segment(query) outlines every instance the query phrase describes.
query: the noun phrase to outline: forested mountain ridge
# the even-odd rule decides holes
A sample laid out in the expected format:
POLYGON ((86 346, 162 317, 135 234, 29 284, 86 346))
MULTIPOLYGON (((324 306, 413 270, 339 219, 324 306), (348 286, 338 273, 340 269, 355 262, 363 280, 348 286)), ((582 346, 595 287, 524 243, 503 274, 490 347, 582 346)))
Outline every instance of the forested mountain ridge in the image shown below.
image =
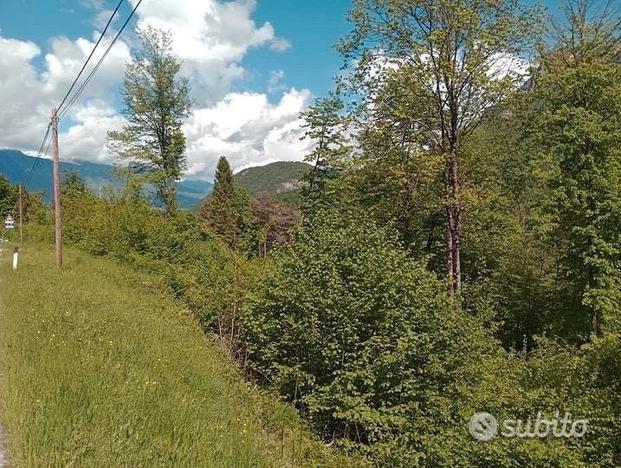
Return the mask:
MULTIPOLYGON (((28 183, 27 190, 42 194, 45 200, 50 201, 52 197, 52 160, 40 158, 36 163, 36 169, 30 174, 35 158, 16 150, 2 149, 0 153, 0 174, 5 176, 13 183, 21 183, 26 179, 28 183)), ((61 173, 75 172, 85 181, 90 188, 98 192, 108 186, 117 186, 121 183, 114 174, 113 165, 83 161, 61 161, 61 173)), ((211 190, 213 186, 210 182, 198 179, 188 179, 179 182, 177 196, 182 207, 188 209, 194 208, 211 190)))
POLYGON ((267 192, 271 195, 275 196, 298 191, 302 186, 302 178, 312 170, 312 166, 304 162, 280 161, 263 166, 251 167, 238 172, 234 176, 236 182, 251 194, 256 194, 260 192, 267 192))

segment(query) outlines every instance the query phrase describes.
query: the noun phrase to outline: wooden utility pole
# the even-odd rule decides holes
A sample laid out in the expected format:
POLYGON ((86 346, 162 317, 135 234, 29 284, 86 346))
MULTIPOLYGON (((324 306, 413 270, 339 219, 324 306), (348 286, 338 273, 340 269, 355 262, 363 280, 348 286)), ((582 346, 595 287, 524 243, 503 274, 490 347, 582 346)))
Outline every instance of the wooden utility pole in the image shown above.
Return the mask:
POLYGON ((20 242, 20 246, 24 245, 23 244, 23 200, 24 190, 23 185, 20 184, 19 187, 19 222, 20 242))
POLYGON ((58 137, 58 121, 57 110, 53 108, 51 124, 52 134, 53 164, 54 207, 55 215, 55 233, 56 255, 56 264, 58 268, 62 267, 63 261, 63 254, 61 209, 60 176, 60 161, 58 137))

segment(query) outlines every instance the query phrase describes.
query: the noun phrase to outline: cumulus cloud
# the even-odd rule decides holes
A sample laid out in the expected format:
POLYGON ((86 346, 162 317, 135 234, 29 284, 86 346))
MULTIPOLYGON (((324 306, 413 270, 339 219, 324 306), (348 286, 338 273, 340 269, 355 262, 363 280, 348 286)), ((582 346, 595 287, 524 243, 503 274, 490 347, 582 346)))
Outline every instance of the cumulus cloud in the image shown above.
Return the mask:
POLYGON ((308 105, 311 95, 307 90, 300 91, 293 89, 285 93, 277 104, 271 104, 265 94, 249 93, 231 93, 214 106, 195 110, 185 127, 189 142, 188 151, 188 174, 198 176, 213 173, 219 156, 226 155, 234 169, 238 170, 243 168, 281 160, 300 160, 308 150, 309 143, 300 139, 304 133, 299 115, 308 105))
MULTIPOLYGON (((195 106, 185 128, 188 139, 188 176, 212 178, 219 155, 226 155, 235 169, 281 160, 299 160, 307 150, 307 143, 300 140, 302 133, 299 115, 307 106, 311 97, 309 90, 288 89, 283 83, 284 73, 280 70, 272 72, 264 93, 233 92, 234 83, 247 74, 242 61, 251 48, 268 47, 277 53, 291 46, 286 40, 277 36, 271 23, 257 24, 252 18, 256 5, 256 0, 184 0, 183 8, 179 8, 178 0, 151 0, 143 3, 138 11, 137 28, 149 26, 170 30, 173 37, 173 50, 184 62, 183 73, 191 79, 195 106), (279 102, 270 102, 267 94, 282 93, 279 102)), ((0 96, 5 108, 0 114, 0 146, 32 152, 37 149, 47 124, 52 106, 58 104, 90 52, 100 32, 94 31, 91 39, 81 38, 74 40, 63 37, 50 38, 48 51, 40 61, 42 51, 35 43, 0 37, 0 96)), ((120 128, 124 122, 118 110, 118 93, 126 63, 131 60, 130 47, 131 35, 125 34, 125 41, 118 42, 82 96, 70 110, 61 126, 61 150, 64 159, 81 159, 113 162, 113 156, 105 150, 107 131, 120 128)), ((108 13, 101 0, 83 0, 84 4, 94 8, 93 24, 100 30, 108 13)), ((99 54, 108 46, 103 42, 99 54)), ((96 53, 93 63, 100 59, 96 53)))
MULTIPOLYGON (((51 39, 50 50, 44 57, 42 71, 35 66, 35 60, 42 55, 40 48, 31 42, 0 37, 0 99, 2 103, 2 112, 0 112, 0 147, 15 148, 30 152, 37 150, 46 127, 49 121, 52 107, 58 105, 92 49, 94 42, 83 38, 73 41, 62 37, 51 39)), ((122 75, 125 63, 130 59, 129 50, 125 44, 119 42, 112 50, 109 56, 91 83, 80 102, 68 115, 68 124, 81 125, 89 120, 83 120, 85 109, 101 108, 103 100, 112 101, 114 96, 112 87, 122 75)), ((72 151, 73 144, 62 155, 68 159, 77 158, 87 158, 96 159, 101 157, 101 148, 105 141, 105 131, 96 135, 97 142, 89 147, 81 145, 81 151, 72 151)))
MULTIPOLYGON (((276 36, 273 26, 268 22, 258 26, 251 17, 256 7, 256 0, 217 1, 213 0, 185 0, 181 9, 178 5, 178 0, 153 0, 142 4, 139 10, 138 28, 143 28, 149 26, 170 31, 173 37, 173 52, 184 61, 184 71, 191 79, 194 95, 199 102, 213 103, 223 98, 230 89, 233 82, 243 77, 246 72, 240 63, 248 51, 256 47, 267 46, 277 51, 282 51, 289 47, 289 42, 276 36)), ((138 0, 131 0, 135 5, 138 0)))
POLYGON ((110 106, 104 101, 95 100, 81 106, 74 111, 73 119, 76 123, 68 128, 62 135, 63 154, 67 154, 77 159, 87 159, 93 161, 108 162, 115 157, 106 150, 106 136, 108 131, 120 129, 124 125, 124 120, 115 109, 110 106))

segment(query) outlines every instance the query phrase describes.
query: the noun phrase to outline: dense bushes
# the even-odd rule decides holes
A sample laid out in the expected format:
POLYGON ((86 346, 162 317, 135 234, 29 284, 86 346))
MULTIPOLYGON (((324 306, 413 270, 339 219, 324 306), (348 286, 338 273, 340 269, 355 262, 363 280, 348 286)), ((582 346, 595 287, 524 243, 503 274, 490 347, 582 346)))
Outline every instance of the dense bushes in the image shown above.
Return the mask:
MULTIPOLYGON (((64 186, 63 213, 65 243, 78 247, 94 255, 112 257, 157 274, 162 279, 162 283, 184 302, 201 321, 206 330, 214 331, 234 350, 239 332, 238 322, 240 306, 247 291, 253 286, 260 263, 247 260, 232 251, 192 213, 182 212, 174 216, 168 216, 141 200, 127 201, 121 198, 109 200, 97 197, 88 191, 74 190, 64 186)), ((52 226, 32 224, 28 226, 27 233, 31 239, 48 241, 53 239, 52 226)))
POLYGON ((444 285, 405 253, 386 230, 355 214, 332 211, 317 213, 297 236, 296 242, 276 255, 274 268, 251 298, 244 319, 244 342, 252 370, 296 405, 327 440, 338 440, 339 445, 363 451, 382 466, 582 466, 590 463, 608 467, 618 449, 618 437, 613 434, 611 423, 619 413, 619 403, 611 378, 620 376, 617 367, 603 364, 620 356, 618 344, 610 338, 579 350, 542 341, 536 352, 518 355, 504 351, 498 342, 472 318, 455 310, 447 300, 444 285), (592 417, 592 432, 585 440, 498 438, 490 443, 475 442, 468 432, 468 418, 480 411, 488 411, 500 418, 535 419, 539 411, 552 418, 556 411, 572 413, 575 418, 592 417))
POLYGON ((296 244, 277 257, 274 273, 263 282, 245 317, 245 343, 252 366, 302 409, 327 438, 345 437, 360 442, 376 442, 399 431, 405 418, 417 413, 429 415, 451 380, 450 373, 461 358, 455 347, 463 331, 448 303, 443 285, 389 241, 384 232, 368 221, 341 217, 332 213, 320 213, 317 222, 301 233, 296 244))

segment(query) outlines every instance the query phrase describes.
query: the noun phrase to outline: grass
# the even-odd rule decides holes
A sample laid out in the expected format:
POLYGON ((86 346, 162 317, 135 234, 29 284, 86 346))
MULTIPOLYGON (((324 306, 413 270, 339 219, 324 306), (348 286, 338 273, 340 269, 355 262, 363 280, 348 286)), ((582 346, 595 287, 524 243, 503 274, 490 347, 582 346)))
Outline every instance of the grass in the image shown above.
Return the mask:
POLYGON ((13 466, 253 466, 346 466, 354 463, 332 452, 309 435, 291 408, 258 392, 243 381, 235 365, 203 334, 189 314, 176 302, 162 293, 157 281, 111 262, 71 251, 66 256, 66 267, 60 272, 53 268, 53 255, 49 248, 28 246, 22 254, 20 270, 10 271, 7 250, 1 258, 0 277, 0 399, 8 456, 13 466))

